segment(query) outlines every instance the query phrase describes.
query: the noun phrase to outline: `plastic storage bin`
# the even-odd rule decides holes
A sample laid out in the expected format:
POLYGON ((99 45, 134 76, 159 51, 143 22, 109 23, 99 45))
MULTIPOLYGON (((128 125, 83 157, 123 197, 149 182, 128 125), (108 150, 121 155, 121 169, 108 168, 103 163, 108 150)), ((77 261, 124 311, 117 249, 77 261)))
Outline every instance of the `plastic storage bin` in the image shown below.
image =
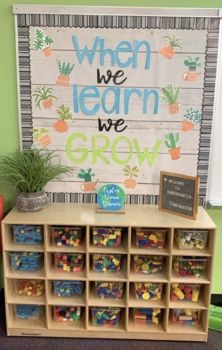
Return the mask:
POLYGON ((163 285, 162 283, 144 282, 135 282, 134 285, 135 289, 135 293, 136 299, 141 300, 152 300, 154 301, 161 300, 162 294, 163 285))
POLYGON ((92 230, 93 240, 93 244, 98 247, 117 247, 121 245, 122 229, 123 228, 105 227, 93 227, 92 230))
POLYGON ((98 272, 116 272, 120 271, 121 263, 121 255, 114 254, 116 255, 111 254, 107 255, 108 254, 92 254, 92 261, 93 271, 98 272))
POLYGON ((43 262, 43 255, 42 253, 32 252, 12 252, 14 253, 10 253, 11 263, 12 270, 19 271, 35 272, 42 266, 43 262))
POLYGON ((141 228, 137 228, 135 229, 136 235, 136 245, 139 247, 144 248, 159 249, 164 248, 165 243, 166 231, 165 229, 157 229, 141 228))
POLYGON ((183 284, 173 283, 171 286, 171 290, 170 297, 171 301, 187 301, 198 302, 200 294, 200 291, 201 285, 197 284, 183 284))
POLYGON ((40 318, 43 313, 43 306, 39 305, 30 305, 24 304, 26 305, 20 304, 22 305, 15 305, 15 314, 16 318, 23 319, 29 319, 36 320, 40 318))
POLYGON ((198 278, 204 276, 205 274, 206 267, 206 263, 207 259, 203 258, 197 258, 199 257, 194 258, 186 257, 175 257, 173 261, 173 269, 175 273, 179 276, 186 277, 194 277, 198 278))
POLYGON ((206 247, 208 235, 208 231, 206 230, 190 230, 180 229, 175 232, 175 240, 177 245, 179 249, 203 249, 206 247))
POLYGON ((80 320, 81 314, 81 307, 71 306, 53 306, 53 317, 55 321, 60 322, 72 322, 80 320))
POLYGON ((59 253, 55 253, 55 265, 56 271, 61 272, 79 272, 83 270, 84 264, 84 255, 82 254, 73 254, 67 253, 69 254, 59 253))
POLYGON ((62 247, 78 247, 81 241, 83 228, 82 227, 66 226, 51 226, 50 229, 51 231, 52 241, 55 246, 62 247))
POLYGON ((134 309, 133 310, 133 318, 135 323, 144 324, 159 324, 161 319, 161 309, 157 308, 136 308, 134 309))
POLYGON ((43 226, 39 225, 12 225, 12 230, 15 244, 30 245, 40 245, 43 241, 43 226))
POLYGON ((124 283, 122 282, 95 282, 95 293, 97 297, 102 298, 107 298, 118 299, 122 298, 124 289, 124 283))
POLYGON ((24 296, 38 297, 44 295, 45 291, 45 285, 43 280, 16 280, 15 283, 15 288, 17 295, 24 296))
POLYGON ((184 325, 196 325, 200 324, 200 318, 201 312, 200 310, 188 309, 174 309, 172 310, 171 311, 171 322, 175 324, 184 325))
POLYGON ((53 293, 58 296, 60 297, 64 297, 79 296, 83 294, 84 288, 84 282, 82 281, 76 281, 57 280, 53 281, 53 293))
POLYGON ((120 312, 121 312, 120 308, 110 308, 106 307, 102 308, 98 308, 94 307, 96 308, 91 308, 92 316, 92 322, 94 326, 108 326, 112 327, 114 326, 118 326, 120 322, 120 312))
POLYGON ((153 274, 157 274, 162 272, 163 268, 163 257, 161 256, 138 255, 134 255, 133 258, 133 264, 134 272, 138 273, 153 274))

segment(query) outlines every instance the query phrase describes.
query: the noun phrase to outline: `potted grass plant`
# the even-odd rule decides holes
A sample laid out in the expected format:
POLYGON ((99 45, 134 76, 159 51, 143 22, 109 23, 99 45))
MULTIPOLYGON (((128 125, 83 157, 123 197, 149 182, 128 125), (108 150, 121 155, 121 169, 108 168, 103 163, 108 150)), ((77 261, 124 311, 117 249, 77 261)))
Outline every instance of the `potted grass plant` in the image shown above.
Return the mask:
POLYGON ((63 165, 58 162, 58 157, 55 152, 41 149, 29 149, 27 150, 20 150, 8 155, 4 155, 0 157, 0 181, 9 183, 14 186, 18 192, 16 199, 16 205, 19 210, 24 211, 37 211, 44 208, 48 205, 48 199, 44 189, 47 183, 52 180, 60 180, 63 174, 72 174, 73 168, 63 165))
POLYGON ((178 100, 180 89, 179 87, 175 87, 172 85, 168 85, 167 87, 163 88, 162 89, 162 95, 161 97, 162 101, 168 104, 169 112, 171 114, 175 114, 179 112, 180 108, 180 104, 178 101, 178 100))

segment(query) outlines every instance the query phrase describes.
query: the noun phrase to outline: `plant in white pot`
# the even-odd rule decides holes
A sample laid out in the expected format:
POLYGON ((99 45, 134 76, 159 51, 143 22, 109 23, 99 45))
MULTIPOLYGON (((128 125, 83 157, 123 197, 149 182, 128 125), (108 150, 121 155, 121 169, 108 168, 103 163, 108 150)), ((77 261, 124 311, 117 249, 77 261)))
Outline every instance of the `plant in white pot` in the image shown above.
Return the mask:
POLYGON ((48 204, 48 199, 44 189, 47 183, 52 180, 61 180, 62 175, 67 174, 67 175, 72 173, 73 168, 63 165, 58 162, 58 156, 52 151, 37 149, 30 149, 24 150, 17 151, 9 155, 4 155, 0 157, 0 180, 8 183, 14 186, 19 193, 16 198, 16 204, 17 208, 23 211, 36 211, 45 208, 48 204))

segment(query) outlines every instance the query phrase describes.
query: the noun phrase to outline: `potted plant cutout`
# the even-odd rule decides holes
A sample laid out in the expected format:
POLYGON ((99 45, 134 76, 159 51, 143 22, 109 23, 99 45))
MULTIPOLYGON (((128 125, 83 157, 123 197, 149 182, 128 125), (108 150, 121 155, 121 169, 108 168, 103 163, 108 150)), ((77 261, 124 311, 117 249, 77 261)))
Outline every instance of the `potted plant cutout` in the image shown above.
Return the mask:
POLYGON ((182 44, 180 40, 181 39, 176 39, 175 35, 168 35, 163 37, 164 41, 165 39, 166 45, 159 49, 159 53, 165 56, 166 58, 171 59, 172 59, 175 53, 175 48, 179 48, 182 49, 182 44))
POLYGON ((53 99, 58 99, 53 95, 53 91, 52 88, 46 88, 46 86, 42 85, 44 86, 38 86, 34 91, 33 95, 35 98, 35 104, 37 108, 38 106, 40 110, 42 106, 45 109, 50 109, 53 105, 53 99))
POLYGON ((182 130, 186 132, 193 129, 193 128, 196 124, 200 123, 201 119, 201 114, 198 110, 194 110, 191 108, 189 109, 188 109, 186 114, 184 115, 184 119, 182 123, 182 130))
POLYGON ((43 30, 39 29, 36 29, 35 34, 35 36, 33 45, 35 50, 41 50, 44 54, 46 57, 51 56, 52 53, 51 46, 52 45, 54 41, 51 36, 47 35, 44 34, 43 30))
POLYGON ((48 129, 44 128, 41 128, 37 129, 33 129, 33 132, 34 140, 38 142, 38 144, 44 147, 47 147, 50 143, 51 145, 52 141, 48 131, 48 129))
POLYGON ((60 59, 59 61, 58 59, 58 66, 60 75, 57 77, 56 84, 59 85, 67 87, 71 86, 70 85, 70 75, 74 67, 74 64, 71 65, 70 62, 66 63, 66 62, 61 63, 60 59))
POLYGON ((61 180, 61 176, 65 174, 71 174, 73 169, 65 165, 61 165, 56 154, 52 151, 40 149, 28 149, 26 150, 20 150, 15 152, 10 155, 0 157, 0 179, 10 184, 15 186, 16 190, 19 192, 16 198, 16 205, 19 210, 24 211, 37 211, 44 208, 48 205, 48 199, 44 189, 47 183, 52 180, 61 180))
POLYGON ((202 66, 201 65, 200 61, 199 63, 200 57, 194 57, 188 56, 184 61, 185 66, 189 67, 188 68, 188 72, 185 72, 184 75, 184 80, 191 81, 196 81, 201 73, 202 72, 197 72, 197 68, 202 66))
POLYGON ((176 147, 177 142, 178 144, 179 138, 179 133, 177 132, 174 134, 171 132, 167 134, 165 142, 166 145, 169 149, 169 153, 171 157, 172 160, 176 160, 176 159, 180 158, 180 153, 181 147, 176 147))
POLYGON ((171 114, 175 114, 179 112, 180 106, 179 101, 178 103, 178 98, 180 90, 180 88, 172 86, 173 85, 168 85, 168 87, 164 88, 162 88, 162 101, 166 102, 168 104, 169 108, 169 113, 171 114))
POLYGON ((70 107, 63 104, 64 105, 59 106, 57 110, 57 115, 58 113, 59 118, 53 125, 54 129, 58 132, 62 133, 67 131, 69 127, 67 122, 68 120, 72 120, 73 118, 72 112, 70 107))
POLYGON ((127 164, 123 170, 126 177, 127 176, 128 178, 124 180, 124 184, 126 188, 135 188, 136 184, 137 186, 137 181, 132 177, 138 177, 139 168, 135 167, 137 166, 131 167, 128 165, 127 164))
POLYGON ((97 179, 94 183, 92 180, 92 177, 96 175, 93 173, 91 168, 90 168, 86 170, 82 169, 80 169, 80 171, 78 175, 79 178, 84 179, 84 183, 81 184, 81 189, 86 192, 93 191, 96 189, 96 186, 98 182, 98 180, 97 179))

